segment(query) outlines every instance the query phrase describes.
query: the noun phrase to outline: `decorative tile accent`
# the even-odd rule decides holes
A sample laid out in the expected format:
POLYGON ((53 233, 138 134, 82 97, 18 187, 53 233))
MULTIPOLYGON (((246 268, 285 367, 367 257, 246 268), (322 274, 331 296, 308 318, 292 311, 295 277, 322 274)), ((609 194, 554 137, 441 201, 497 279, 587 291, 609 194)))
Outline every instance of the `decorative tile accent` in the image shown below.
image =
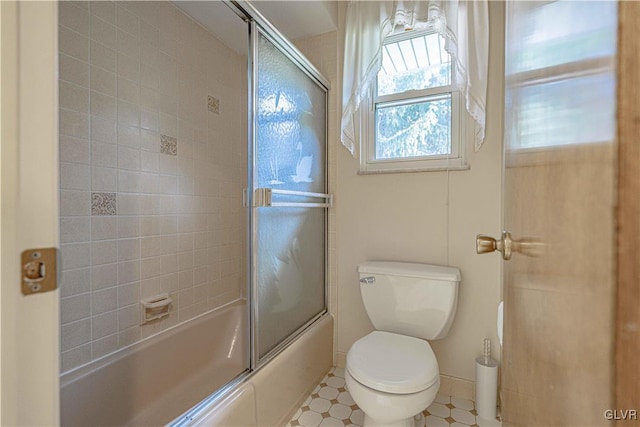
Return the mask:
MULTIPOLYGON (((332 368, 299 409, 286 427, 302 426, 309 427, 342 426, 359 427, 363 425, 364 417, 363 413, 354 402, 344 384, 344 369, 332 368)), ((477 416, 474 401, 452 398, 446 395, 438 394, 431 406, 423 411, 426 427, 449 426, 462 426, 477 427, 482 426, 501 427, 500 420, 483 420, 477 416)))
POLYGON ((216 98, 212 96, 208 96, 208 110, 216 114, 219 114, 219 99, 216 98))
POLYGON ((91 216, 102 215, 116 215, 117 211, 116 206, 116 193, 92 192, 91 195, 91 216))
POLYGON ((177 156, 177 138, 161 134, 161 153, 170 155, 177 156))

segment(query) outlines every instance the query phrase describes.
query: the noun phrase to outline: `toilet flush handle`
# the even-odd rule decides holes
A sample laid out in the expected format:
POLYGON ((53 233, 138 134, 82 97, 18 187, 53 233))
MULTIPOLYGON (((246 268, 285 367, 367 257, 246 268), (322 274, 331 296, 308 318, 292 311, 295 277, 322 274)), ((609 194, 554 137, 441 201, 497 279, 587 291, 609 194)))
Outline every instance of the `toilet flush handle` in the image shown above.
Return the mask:
POLYGON ((367 284, 374 284, 375 282, 375 277, 371 276, 369 276, 360 279, 360 283, 367 284))

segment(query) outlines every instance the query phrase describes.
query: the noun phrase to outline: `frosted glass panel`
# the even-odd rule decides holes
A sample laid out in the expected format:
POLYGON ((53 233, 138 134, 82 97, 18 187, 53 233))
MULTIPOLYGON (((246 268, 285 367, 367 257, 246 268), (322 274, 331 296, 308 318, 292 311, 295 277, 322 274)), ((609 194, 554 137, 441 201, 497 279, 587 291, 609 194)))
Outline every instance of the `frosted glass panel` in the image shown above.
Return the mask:
MULTIPOLYGON (((326 93, 319 86, 273 44, 260 34, 258 50, 256 175, 254 181, 255 187, 322 193, 326 193, 325 165, 326 93)), ((254 279, 257 283, 257 333, 259 358, 263 356, 325 308, 325 209, 292 207, 256 208, 255 218, 256 242, 256 258, 254 279)), ((314 202, 319 200, 273 194, 273 201, 314 202)))
POLYGON ((566 64, 571 62, 613 56, 616 48, 616 32, 611 30, 617 25, 617 3, 610 1, 595 1, 587 2, 566 0, 550 2, 521 2, 515 7, 518 11, 511 25, 521 37, 508 39, 509 44, 508 49, 511 57, 507 63, 507 74, 566 64))
POLYGON ((506 112, 509 125, 506 136, 511 141, 510 150, 533 150, 609 141, 613 141, 615 134, 615 75, 614 62, 616 46, 617 3, 604 1, 580 2, 566 0, 551 2, 518 2, 510 7, 513 15, 507 30, 506 55, 507 89, 506 96, 506 112))
POLYGON ((514 126, 510 130, 512 138, 520 149, 548 147, 589 143, 599 143, 613 140, 615 132, 615 81, 613 70, 611 72, 581 77, 569 78, 558 81, 514 88, 510 95, 513 99, 509 114, 513 117, 514 126))

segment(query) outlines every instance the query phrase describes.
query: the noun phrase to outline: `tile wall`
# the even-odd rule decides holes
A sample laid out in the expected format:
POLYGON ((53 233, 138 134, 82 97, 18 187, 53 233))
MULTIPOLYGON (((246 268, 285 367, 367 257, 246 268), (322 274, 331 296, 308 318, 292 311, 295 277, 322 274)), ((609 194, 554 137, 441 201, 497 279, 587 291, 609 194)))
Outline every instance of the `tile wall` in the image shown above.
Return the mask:
POLYGON ((168 2, 91 2, 61 2, 59 9, 60 187, 60 220, 63 275, 61 285, 61 369, 63 373, 242 296, 245 282, 245 214, 242 204, 242 190, 246 181, 246 58, 227 47, 168 2), (141 326, 141 299, 165 292, 173 299, 168 317, 141 326))

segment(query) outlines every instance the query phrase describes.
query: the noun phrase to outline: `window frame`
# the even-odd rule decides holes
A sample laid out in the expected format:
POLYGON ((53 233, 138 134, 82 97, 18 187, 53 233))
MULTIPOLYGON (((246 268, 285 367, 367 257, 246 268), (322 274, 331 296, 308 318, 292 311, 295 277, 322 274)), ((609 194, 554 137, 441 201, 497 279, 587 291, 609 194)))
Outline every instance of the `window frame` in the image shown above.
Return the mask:
MULTIPOLYGON (((445 86, 407 91, 388 95, 377 95, 377 76, 371 86, 368 96, 362 103, 359 116, 360 122, 360 174, 450 170, 468 170, 466 146, 463 142, 470 133, 468 129, 468 115, 460 92, 454 85, 454 64, 451 63, 450 83, 445 86), (408 105, 421 102, 433 101, 448 98, 451 102, 451 154, 385 159, 376 159, 376 112, 378 108, 408 105)), ((409 31, 389 36, 384 40, 383 45, 428 35, 435 34, 435 30, 422 30, 418 31, 409 31)))

